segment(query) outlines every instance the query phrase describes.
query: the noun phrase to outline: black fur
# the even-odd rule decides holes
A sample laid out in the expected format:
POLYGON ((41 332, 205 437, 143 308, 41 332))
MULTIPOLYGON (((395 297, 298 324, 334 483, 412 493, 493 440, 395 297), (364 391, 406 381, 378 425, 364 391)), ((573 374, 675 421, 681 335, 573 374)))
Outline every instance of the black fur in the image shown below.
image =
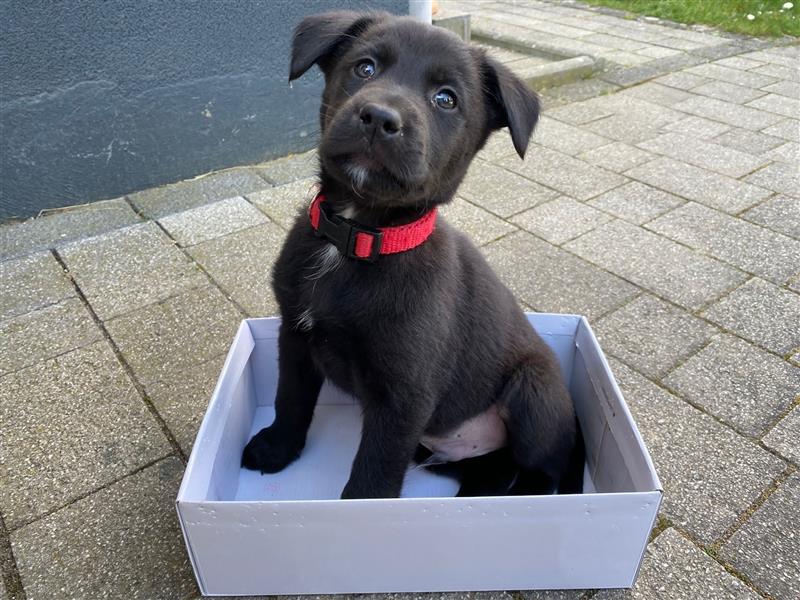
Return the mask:
MULTIPOLYGON (((435 231, 424 244, 408 252, 383 256, 374 264, 337 256, 339 264, 326 272, 319 271, 320 253, 330 245, 314 234, 306 214, 299 215, 273 271, 274 288, 283 319, 279 338, 280 367, 275 423, 257 434, 244 449, 243 466, 267 472, 277 472, 300 455, 324 376, 359 398, 363 408, 362 439, 342 498, 398 497, 405 473, 423 434, 441 435, 498 402, 509 432, 509 448, 451 466, 462 477, 462 494, 513 493, 546 493, 569 481, 568 491, 580 491, 581 449, 574 410, 553 354, 530 326, 509 290, 500 282, 473 244, 439 217, 435 231), (313 319, 312 327, 302 317, 307 310, 313 319)), ((446 31, 385 14, 337 12, 305 18, 296 31, 289 79, 298 78, 315 63, 323 70, 326 82, 321 109, 320 180, 327 199, 336 211, 354 211, 353 219, 368 226, 393 226, 414 220, 434 206, 451 200, 471 161, 493 130, 508 126, 516 151, 523 157, 539 113, 538 98, 507 69, 446 31), (383 131, 364 121, 364 107, 368 104, 392 116, 394 126, 383 131), (448 111, 431 100, 442 88, 455 93, 457 105, 448 111), (369 80, 356 76, 355 67, 368 58, 376 69, 369 80), (362 184, 351 172, 354 166, 369 174, 362 184)))

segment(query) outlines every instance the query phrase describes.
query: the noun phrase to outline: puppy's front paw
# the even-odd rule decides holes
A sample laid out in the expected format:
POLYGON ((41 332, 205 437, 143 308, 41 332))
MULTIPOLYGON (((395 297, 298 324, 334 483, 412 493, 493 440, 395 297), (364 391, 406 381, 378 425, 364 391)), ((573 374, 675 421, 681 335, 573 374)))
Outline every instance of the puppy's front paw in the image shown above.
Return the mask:
POLYGON ((262 474, 279 472, 300 456, 302 445, 293 442, 271 427, 263 429, 251 439, 244 449, 241 462, 242 466, 248 469, 260 471, 262 474))

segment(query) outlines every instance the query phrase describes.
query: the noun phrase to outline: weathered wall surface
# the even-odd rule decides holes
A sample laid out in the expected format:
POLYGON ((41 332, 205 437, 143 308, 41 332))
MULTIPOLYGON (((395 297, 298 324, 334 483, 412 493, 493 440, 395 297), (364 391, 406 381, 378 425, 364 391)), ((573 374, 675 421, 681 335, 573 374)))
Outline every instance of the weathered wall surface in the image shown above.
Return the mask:
POLYGON ((335 8, 380 9, 404 14, 408 0, 320 0, 162 1, 52 2, 48 0, 0 0, 0 218, 32 215, 43 209, 112 197, 234 165, 253 163, 313 147, 318 131, 316 112, 322 77, 315 71, 288 88, 288 56, 292 29, 302 16, 335 8))

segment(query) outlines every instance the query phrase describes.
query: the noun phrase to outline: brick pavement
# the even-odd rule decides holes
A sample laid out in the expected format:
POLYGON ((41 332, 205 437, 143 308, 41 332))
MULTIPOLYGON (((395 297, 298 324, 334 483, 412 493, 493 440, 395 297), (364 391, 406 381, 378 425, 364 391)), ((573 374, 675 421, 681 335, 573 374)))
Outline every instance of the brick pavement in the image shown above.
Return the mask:
MULTIPOLYGON (((800 421, 800 120, 799 46, 621 18, 613 13, 557 3, 468 2, 476 27, 531 41, 542 40, 605 60, 605 70, 594 78, 545 92, 545 113, 524 163, 515 157, 506 132, 492 137, 444 216, 470 235, 527 309, 587 314, 597 332, 665 484, 665 502, 635 590, 434 595, 443 598, 795 598, 800 596, 800 535, 797 530, 800 421)), ((316 158, 313 152, 262 165, 239 168, 105 202, 57 211, 27 222, 0 226, 0 570, 0 598, 197 598, 172 504, 185 460, 232 335, 241 317, 275 314, 268 270, 296 211, 312 187, 316 158)))

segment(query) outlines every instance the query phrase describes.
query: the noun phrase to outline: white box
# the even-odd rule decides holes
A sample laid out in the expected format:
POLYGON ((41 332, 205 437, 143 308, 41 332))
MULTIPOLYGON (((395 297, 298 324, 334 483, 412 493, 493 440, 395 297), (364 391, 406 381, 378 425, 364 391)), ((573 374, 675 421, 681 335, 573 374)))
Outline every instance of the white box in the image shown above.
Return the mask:
POLYGON ((408 472, 402 499, 339 500, 360 438, 360 409, 352 398, 325 383, 302 457, 277 475, 263 475, 239 468, 241 453, 250 436, 271 422, 277 379, 277 343, 279 319, 247 319, 238 330, 199 432, 177 497, 177 508, 190 558, 201 590, 205 595, 247 595, 593 588, 632 587, 661 499, 661 486, 649 456, 599 346, 585 318, 568 315, 529 314, 529 321, 557 354, 579 416, 587 450, 585 494, 574 495, 456 498, 457 483, 419 469, 408 472))

